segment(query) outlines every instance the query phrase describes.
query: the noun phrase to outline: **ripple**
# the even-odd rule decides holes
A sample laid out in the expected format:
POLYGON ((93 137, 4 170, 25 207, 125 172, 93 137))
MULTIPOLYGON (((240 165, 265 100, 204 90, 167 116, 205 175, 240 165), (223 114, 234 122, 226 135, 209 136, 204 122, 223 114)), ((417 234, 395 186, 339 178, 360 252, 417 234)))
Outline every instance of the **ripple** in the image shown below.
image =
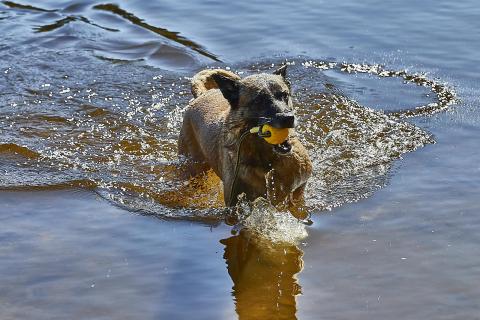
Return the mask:
MULTIPOLYGON (((5 173, 0 181, 2 188, 21 188, 68 185, 73 181, 88 181, 87 188, 93 188, 112 203, 136 212, 174 219, 217 220, 225 217, 220 180, 211 172, 194 179, 187 179, 184 173, 187 162, 177 157, 176 143, 185 108, 191 98, 189 79, 181 74, 133 64, 113 64, 86 56, 73 59, 57 55, 53 61, 46 51, 44 56, 37 56, 34 61, 49 61, 49 78, 37 77, 45 72, 45 67, 24 57, 18 57, 8 75, 13 78, 22 77, 26 89, 22 103, 11 102, 0 112, 8 117, 8 121, 0 121, 0 129, 3 133, 0 143, 20 145, 38 155, 29 161, 5 160, 5 173)), ((387 184, 393 162, 404 154, 434 142, 430 134, 397 116, 362 106, 344 95, 322 70, 336 68, 351 72, 348 68, 331 62, 290 59, 289 75, 295 94, 295 111, 299 119, 298 132, 314 163, 314 172, 307 188, 307 204, 312 212, 329 209, 367 197, 387 184)), ((230 67, 242 76, 263 71, 269 72, 284 60, 268 60, 255 63, 240 64, 230 67)), ((372 68, 354 66, 356 72, 376 72, 386 77, 379 67, 372 68)), ((415 77, 419 83, 437 88, 432 82, 415 77)), ((10 96, 19 94, 14 92, 1 97, 7 101, 16 101, 10 96)), ((399 77, 408 77, 408 73, 393 73, 399 77)))
POLYGON ((179 36, 179 32, 170 31, 170 30, 151 25, 143 21, 143 19, 139 18, 133 14, 121 9, 118 5, 114 4, 102 4, 98 5, 94 5, 93 9, 105 11, 110 12, 117 15, 122 17, 132 23, 138 26, 162 36, 187 47, 215 61, 220 61, 218 57, 208 51, 198 44, 180 35, 179 36))
POLYGON ((22 146, 12 143, 2 143, 4 144, 0 144, 0 154, 5 153, 20 155, 24 157, 33 159, 39 157, 38 153, 26 147, 22 146))
POLYGON ((340 63, 308 60, 302 64, 306 67, 313 67, 321 70, 338 69, 347 73, 365 73, 375 75, 381 78, 400 78, 409 83, 413 83, 420 86, 429 88, 436 96, 437 102, 427 104, 410 108, 405 108, 400 110, 386 112, 390 115, 397 118, 403 118, 432 115, 439 112, 443 111, 457 102, 455 91, 446 84, 429 78, 425 74, 411 73, 405 70, 389 70, 378 64, 370 64, 340 63))
POLYGON ((169 69, 192 68, 201 60, 210 61, 221 61, 218 57, 200 44, 175 31, 150 24, 133 13, 127 11, 116 4, 72 3, 62 9, 46 9, 34 6, 20 4, 9 1, 2 2, 12 13, 16 10, 30 13, 31 17, 23 14, 18 14, 17 18, 21 20, 19 28, 31 25, 35 36, 30 38, 21 43, 33 45, 37 43, 46 48, 78 48, 94 51, 94 55, 100 58, 115 61, 145 61, 150 64, 169 69))
POLYGON ((11 1, 2 1, 3 4, 11 8, 23 10, 26 10, 40 12, 54 12, 59 11, 55 9, 53 10, 49 10, 33 6, 29 5, 25 5, 16 3, 11 1))
POLYGON ((78 21, 83 22, 110 32, 119 32, 120 30, 112 28, 104 27, 92 22, 88 19, 82 16, 68 16, 66 17, 58 20, 51 24, 44 25, 37 27, 34 28, 36 32, 49 32, 61 28, 70 23, 78 21))

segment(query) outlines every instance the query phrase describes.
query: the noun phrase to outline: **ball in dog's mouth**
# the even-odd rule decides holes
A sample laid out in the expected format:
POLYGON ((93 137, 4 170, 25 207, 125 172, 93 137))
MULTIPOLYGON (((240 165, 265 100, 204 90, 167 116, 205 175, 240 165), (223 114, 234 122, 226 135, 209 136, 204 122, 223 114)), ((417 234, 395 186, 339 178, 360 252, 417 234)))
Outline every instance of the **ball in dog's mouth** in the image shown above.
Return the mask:
POLYGON ((286 140, 280 144, 276 144, 273 148, 276 153, 283 155, 290 153, 292 148, 291 144, 286 140))

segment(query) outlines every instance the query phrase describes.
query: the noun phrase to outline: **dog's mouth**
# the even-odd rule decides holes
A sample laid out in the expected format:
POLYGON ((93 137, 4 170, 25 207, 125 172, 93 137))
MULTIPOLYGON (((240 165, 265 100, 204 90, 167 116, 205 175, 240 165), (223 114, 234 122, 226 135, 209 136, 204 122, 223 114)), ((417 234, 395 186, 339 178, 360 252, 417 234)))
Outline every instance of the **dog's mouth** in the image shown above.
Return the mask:
POLYGON ((292 148, 291 144, 286 140, 280 144, 274 145, 273 148, 276 153, 283 155, 290 153, 292 148))

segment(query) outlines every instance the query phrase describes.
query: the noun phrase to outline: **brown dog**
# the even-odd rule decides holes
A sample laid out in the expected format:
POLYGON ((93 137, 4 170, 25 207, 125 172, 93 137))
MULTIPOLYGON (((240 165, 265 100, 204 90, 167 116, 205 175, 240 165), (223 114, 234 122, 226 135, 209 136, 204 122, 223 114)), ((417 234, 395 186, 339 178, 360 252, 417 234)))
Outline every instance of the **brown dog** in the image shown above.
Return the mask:
POLYGON ((286 79, 286 65, 271 74, 260 74, 249 76, 243 79, 228 71, 219 69, 201 71, 192 79, 192 92, 195 97, 186 110, 184 117, 178 145, 179 154, 186 156, 203 165, 203 169, 213 169, 223 182, 225 204, 230 207, 237 203, 239 194, 244 193, 249 201, 262 196, 281 209, 288 208, 296 217, 305 218, 305 212, 303 195, 307 180, 312 173, 312 165, 306 150, 297 137, 293 129, 290 129, 288 140, 278 145, 270 144, 256 134, 247 133, 252 128, 269 122, 278 129, 283 126, 292 127, 293 121, 291 92, 289 83, 286 79))

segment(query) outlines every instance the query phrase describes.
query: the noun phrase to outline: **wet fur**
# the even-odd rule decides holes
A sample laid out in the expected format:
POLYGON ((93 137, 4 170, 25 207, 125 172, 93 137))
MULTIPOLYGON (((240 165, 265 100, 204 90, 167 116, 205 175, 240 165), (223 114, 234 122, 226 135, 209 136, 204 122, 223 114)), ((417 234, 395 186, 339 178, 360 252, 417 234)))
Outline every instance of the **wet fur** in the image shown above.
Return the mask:
POLYGON ((234 178, 234 172, 239 138, 244 132, 257 125, 259 116, 273 116, 277 113, 291 111, 292 104, 289 84, 285 76, 285 66, 272 74, 260 74, 242 78, 228 71, 219 69, 201 71, 192 79, 192 92, 195 98, 189 105, 185 113, 178 144, 179 154, 190 158, 201 165, 202 170, 212 169, 222 180, 224 187, 224 199, 226 204, 235 204, 239 195, 244 193, 249 201, 261 197, 268 198, 273 205, 289 209, 297 216, 304 217, 304 199, 303 195, 306 183, 311 174, 312 166, 306 150, 291 128, 288 141, 292 148, 289 154, 280 154, 275 152, 273 146, 254 134, 249 134, 241 145, 238 177, 232 194, 231 189, 234 178))

